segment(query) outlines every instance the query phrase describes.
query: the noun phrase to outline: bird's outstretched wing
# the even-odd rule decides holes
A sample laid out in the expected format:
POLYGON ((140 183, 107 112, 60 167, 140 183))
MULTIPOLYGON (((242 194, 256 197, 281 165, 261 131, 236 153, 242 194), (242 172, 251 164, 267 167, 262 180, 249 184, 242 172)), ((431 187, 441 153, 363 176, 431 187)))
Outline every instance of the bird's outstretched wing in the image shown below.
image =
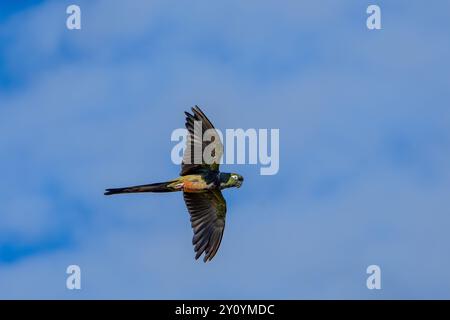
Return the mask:
POLYGON ((181 175, 185 175, 195 173, 200 169, 217 170, 219 169, 220 160, 223 154, 223 146, 218 133, 210 121, 197 105, 192 110, 193 114, 186 112, 186 121, 185 126, 188 131, 187 144, 183 157, 181 175), (205 134, 205 140, 203 138, 205 134))
POLYGON ((195 259, 198 259, 204 251, 204 262, 210 261, 216 254, 221 242, 225 225, 226 207, 226 203, 220 190, 213 190, 200 193, 184 193, 184 199, 191 217, 191 223, 194 233, 192 242, 196 253, 195 259))

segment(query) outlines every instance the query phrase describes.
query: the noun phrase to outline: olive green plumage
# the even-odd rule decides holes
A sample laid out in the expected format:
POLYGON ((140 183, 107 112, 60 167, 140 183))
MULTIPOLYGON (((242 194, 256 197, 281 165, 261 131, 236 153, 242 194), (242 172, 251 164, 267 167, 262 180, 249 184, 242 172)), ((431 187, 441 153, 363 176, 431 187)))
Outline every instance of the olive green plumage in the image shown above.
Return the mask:
POLYGON ((221 190, 232 187, 240 187, 243 182, 243 177, 235 173, 223 173, 219 171, 219 165, 223 152, 223 145, 217 132, 212 124, 199 107, 195 106, 192 110, 193 114, 186 112, 186 121, 185 125, 188 131, 187 144, 182 163, 180 177, 166 182, 120 188, 106 189, 105 195, 128 193, 153 192, 171 192, 182 191, 185 203, 190 214, 191 227, 194 233, 192 241, 196 253, 195 260, 204 254, 204 262, 210 261, 216 254, 222 240, 225 224, 225 219, 227 210, 226 203, 221 190), (211 139, 203 139, 203 135, 208 135, 211 139))

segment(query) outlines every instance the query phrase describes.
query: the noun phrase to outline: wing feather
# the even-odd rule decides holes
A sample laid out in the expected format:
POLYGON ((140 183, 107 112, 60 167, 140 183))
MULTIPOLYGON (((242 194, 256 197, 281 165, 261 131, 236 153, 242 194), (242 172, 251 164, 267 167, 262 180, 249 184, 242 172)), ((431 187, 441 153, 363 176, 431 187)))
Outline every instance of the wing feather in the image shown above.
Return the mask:
POLYGON ((226 203, 220 190, 213 190, 208 192, 196 193, 192 193, 184 192, 184 199, 191 217, 190 219, 194 234, 192 241, 196 254, 195 258, 198 259, 204 252, 204 262, 211 261, 219 249, 225 227, 226 203))
POLYGON ((186 119, 185 127, 188 131, 187 144, 183 157, 181 175, 185 175, 194 173, 200 169, 204 168, 215 171, 219 169, 220 161, 223 154, 223 146, 218 133, 210 121, 198 106, 195 106, 192 110, 193 114, 185 111, 186 119), (211 150, 211 163, 207 163, 203 157, 203 153, 208 145, 211 145, 209 150, 211 150), (213 130, 208 132, 211 136, 211 141, 203 141, 203 136, 207 130, 213 130))

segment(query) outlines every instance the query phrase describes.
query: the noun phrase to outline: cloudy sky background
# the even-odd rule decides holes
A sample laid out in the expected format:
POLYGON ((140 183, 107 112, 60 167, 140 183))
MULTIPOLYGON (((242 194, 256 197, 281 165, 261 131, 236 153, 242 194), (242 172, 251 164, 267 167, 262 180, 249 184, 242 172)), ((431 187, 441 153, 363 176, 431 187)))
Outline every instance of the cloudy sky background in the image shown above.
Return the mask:
POLYGON ((327 298, 450 298, 450 89, 450 3, 446 1, 375 1, 382 9, 382 31, 369 31, 366 27, 368 1, 194 1, 76 1, 82 11, 82 31, 66 30, 66 8, 72 1, 10 1, 0 4, 0 298, 147 298, 151 299, 206 298, 327 298), (243 188, 224 191, 229 210, 225 235, 217 257, 209 264, 194 260, 189 219, 180 194, 103 197, 103 188, 160 181, 176 176, 180 169, 170 161, 171 131, 184 125, 183 111, 198 103, 218 128, 280 128, 280 172, 274 176, 259 176, 259 165, 224 165, 223 170, 240 172, 246 177, 243 188), (66 266, 77 263, 82 269, 82 291, 66 290, 66 266), (382 291, 366 289, 366 268, 375 263, 382 269, 382 291))

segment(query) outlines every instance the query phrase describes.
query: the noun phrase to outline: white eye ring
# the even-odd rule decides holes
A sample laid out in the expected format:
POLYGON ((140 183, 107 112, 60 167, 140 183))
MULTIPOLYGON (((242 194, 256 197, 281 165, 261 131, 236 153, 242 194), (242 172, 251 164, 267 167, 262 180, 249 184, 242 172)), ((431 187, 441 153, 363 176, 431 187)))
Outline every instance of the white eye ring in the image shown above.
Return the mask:
POLYGON ((230 176, 235 180, 236 180, 239 178, 235 175, 230 176))

